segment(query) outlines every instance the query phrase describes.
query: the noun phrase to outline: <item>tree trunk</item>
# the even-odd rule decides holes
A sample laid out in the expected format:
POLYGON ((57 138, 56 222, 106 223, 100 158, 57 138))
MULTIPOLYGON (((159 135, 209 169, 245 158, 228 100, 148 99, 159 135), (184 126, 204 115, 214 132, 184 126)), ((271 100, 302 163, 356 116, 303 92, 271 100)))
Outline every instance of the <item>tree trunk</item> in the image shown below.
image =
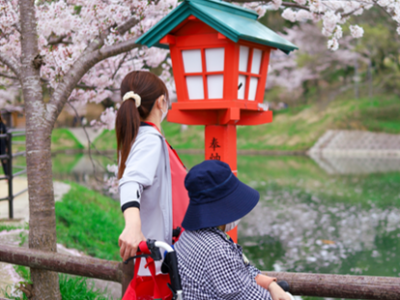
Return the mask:
MULTIPOLYGON (((41 60, 38 49, 35 9, 34 0, 20 0, 21 40, 21 80, 26 112, 26 152, 28 183, 30 220, 29 221, 29 248, 56 252, 56 239, 54 197, 52 178, 51 147, 51 133, 53 125, 52 119, 46 108, 43 98, 42 88, 40 80, 40 72, 41 60)), ((31 279, 33 283, 33 300, 56 300, 61 298, 57 273, 35 269, 31 269, 31 279)))

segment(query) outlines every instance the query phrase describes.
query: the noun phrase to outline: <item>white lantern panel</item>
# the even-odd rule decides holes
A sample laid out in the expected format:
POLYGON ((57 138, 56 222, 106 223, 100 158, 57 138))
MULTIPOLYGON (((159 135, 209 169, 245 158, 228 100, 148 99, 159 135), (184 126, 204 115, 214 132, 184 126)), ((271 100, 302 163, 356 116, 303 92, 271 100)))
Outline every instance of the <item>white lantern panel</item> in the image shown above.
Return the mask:
POLYGON ((249 95, 248 100, 253 101, 255 100, 257 90, 258 82, 258 78, 254 77, 252 77, 250 78, 249 91, 249 95))
POLYGON ((190 100, 197 100, 204 99, 204 94, 203 77, 201 76, 187 76, 186 79, 188 94, 190 100))
POLYGON ((238 99, 244 99, 246 84, 246 77, 248 76, 243 75, 239 75, 238 86, 238 99))
POLYGON ((207 76, 208 97, 210 99, 222 99, 223 97, 223 75, 209 75, 211 76, 207 76))
POLYGON ((206 68, 207 72, 211 72, 224 71, 224 48, 210 48, 212 49, 207 49, 205 50, 206 64, 206 68))
POLYGON ((185 73, 195 73, 202 72, 202 67, 201 50, 183 50, 182 53, 183 60, 185 73))
POLYGON ((259 74, 260 72, 260 68, 262 55, 262 51, 258 49, 253 49, 252 65, 251 69, 251 73, 255 74, 259 74))
POLYGON ((249 47, 244 46, 240 46, 239 66, 239 71, 246 72, 247 72, 248 59, 249 53, 249 47))

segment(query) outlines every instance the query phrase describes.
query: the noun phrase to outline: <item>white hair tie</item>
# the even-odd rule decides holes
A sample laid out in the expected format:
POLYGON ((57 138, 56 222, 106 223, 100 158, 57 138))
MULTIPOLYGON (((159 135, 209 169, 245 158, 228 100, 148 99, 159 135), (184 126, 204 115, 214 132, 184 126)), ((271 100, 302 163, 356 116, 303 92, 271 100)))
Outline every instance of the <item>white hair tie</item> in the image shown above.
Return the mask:
POLYGON ((138 108, 141 104, 141 99, 140 95, 137 94, 132 91, 130 91, 126 93, 123 97, 123 101, 125 101, 129 99, 134 99, 135 101, 136 107, 138 108))

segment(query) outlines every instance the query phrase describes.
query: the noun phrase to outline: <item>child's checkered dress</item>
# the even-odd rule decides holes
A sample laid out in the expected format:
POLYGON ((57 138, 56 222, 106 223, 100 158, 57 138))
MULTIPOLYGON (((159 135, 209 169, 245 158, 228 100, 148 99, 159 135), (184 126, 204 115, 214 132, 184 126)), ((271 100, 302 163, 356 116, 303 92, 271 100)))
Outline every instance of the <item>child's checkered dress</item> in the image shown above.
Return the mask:
POLYGON ((243 259, 242 248, 234 243, 226 237, 225 233, 216 228, 208 228, 195 231, 184 231, 175 246, 178 258, 178 266, 182 284, 184 300, 209 300, 213 299, 240 300, 271 300, 269 292, 262 287, 258 286, 254 278, 261 272, 253 266, 245 263, 243 259))

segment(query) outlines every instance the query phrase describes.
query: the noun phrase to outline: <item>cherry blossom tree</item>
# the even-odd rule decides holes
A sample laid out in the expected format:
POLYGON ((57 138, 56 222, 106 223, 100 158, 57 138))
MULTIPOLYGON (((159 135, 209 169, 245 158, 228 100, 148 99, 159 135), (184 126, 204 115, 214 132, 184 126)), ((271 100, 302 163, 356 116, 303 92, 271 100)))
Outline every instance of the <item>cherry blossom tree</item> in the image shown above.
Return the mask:
MULTIPOLYGON (((140 35, 154 24, 177 4, 175 0, 144 1, 106 0, 72 0, 64 1, 0 0, 0 86, 10 94, 21 89, 26 113, 26 155, 28 175, 30 220, 29 243, 30 248, 56 252, 56 239, 50 144, 51 131, 59 114, 67 102, 77 105, 88 101, 99 102, 111 96, 117 88, 121 77, 129 71, 158 66, 163 61, 164 70, 162 76, 169 83, 169 68, 165 50, 139 48, 135 41, 140 35)), ((60 299, 57 273, 31 269, 31 276, 33 287, 33 299, 60 299)), ((106 123, 113 124, 113 120, 106 119, 106 123)))
MULTIPOLYGON (((397 24, 397 31, 400 35, 400 3, 396 0, 303 0, 295 0, 291 1, 273 0, 260 1, 248 0, 235 0, 231 2, 241 3, 245 6, 254 9, 259 13, 260 17, 264 15, 269 10, 282 10, 282 17, 291 22, 299 22, 310 21, 315 23, 322 22, 322 32, 328 39, 327 44, 328 48, 334 51, 338 49, 340 41, 343 36, 343 26, 351 21, 351 16, 362 15, 365 11, 369 10, 373 7, 377 7, 385 11, 389 19, 397 24)), ((350 24, 349 27, 352 38, 361 38, 364 33, 364 29, 356 24, 350 24)))
POLYGON ((298 46, 302 50, 293 52, 287 55, 279 51, 272 52, 267 83, 267 89, 277 86, 284 88, 284 92, 279 93, 284 97, 293 97, 297 98, 304 93, 304 83, 308 81, 314 84, 320 80, 324 80, 326 76, 330 76, 334 72, 338 70, 342 70, 353 66, 356 60, 368 63, 366 58, 353 49, 356 47, 351 43, 351 36, 343 38, 341 46, 337 51, 329 52, 326 47, 326 39, 318 28, 312 24, 307 23, 303 23, 286 29, 286 33, 281 35, 298 46))
MULTIPOLYGON (((171 63, 167 57, 168 51, 154 48, 147 49, 136 44, 136 38, 146 31, 178 4, 176 0, 58 0, 0 0, 0 88, 7 96, 0 95, 1 101, 11 103, 13 98, 18 96, 24 100, 27 133, 26 146, 29 193, 30 225, 29 248, 56 251, 55 219, 51 164, 50 136, 56 120, 66 103, 78 108, 90 101, 98 103, 108 98, 119 101, 118 90, 121 79, 128 71, 155 68, 161 65, 161 76, 172 92, 174 87, 171 71, 171 63)), ((333 50, 337 50, 343 35, 343 26, 348 23, 352 15, 361 14, 375 5, 386 11, 389 19, 400 25, 400 4, 394 0, 335 1, 327 0, 295 0, 295 2, 278 0, 255 2, 251 0, 235 0, 248 7, 257 10, 261 17, 269 10, 282 10, 282 17, 292 22, 322 22, 322 32, 328 39, 328 47, 333 50)), ((31 273, 33 284, 33 299, 60 299, 57 274, 33 269, 31 273)), ((115 108, 108 108, 94 125, 110 129, 114 128, 115 108)), ((350 24, 351 37, 358 38, 363 35, 363 29, 356 24, 350 24)))

